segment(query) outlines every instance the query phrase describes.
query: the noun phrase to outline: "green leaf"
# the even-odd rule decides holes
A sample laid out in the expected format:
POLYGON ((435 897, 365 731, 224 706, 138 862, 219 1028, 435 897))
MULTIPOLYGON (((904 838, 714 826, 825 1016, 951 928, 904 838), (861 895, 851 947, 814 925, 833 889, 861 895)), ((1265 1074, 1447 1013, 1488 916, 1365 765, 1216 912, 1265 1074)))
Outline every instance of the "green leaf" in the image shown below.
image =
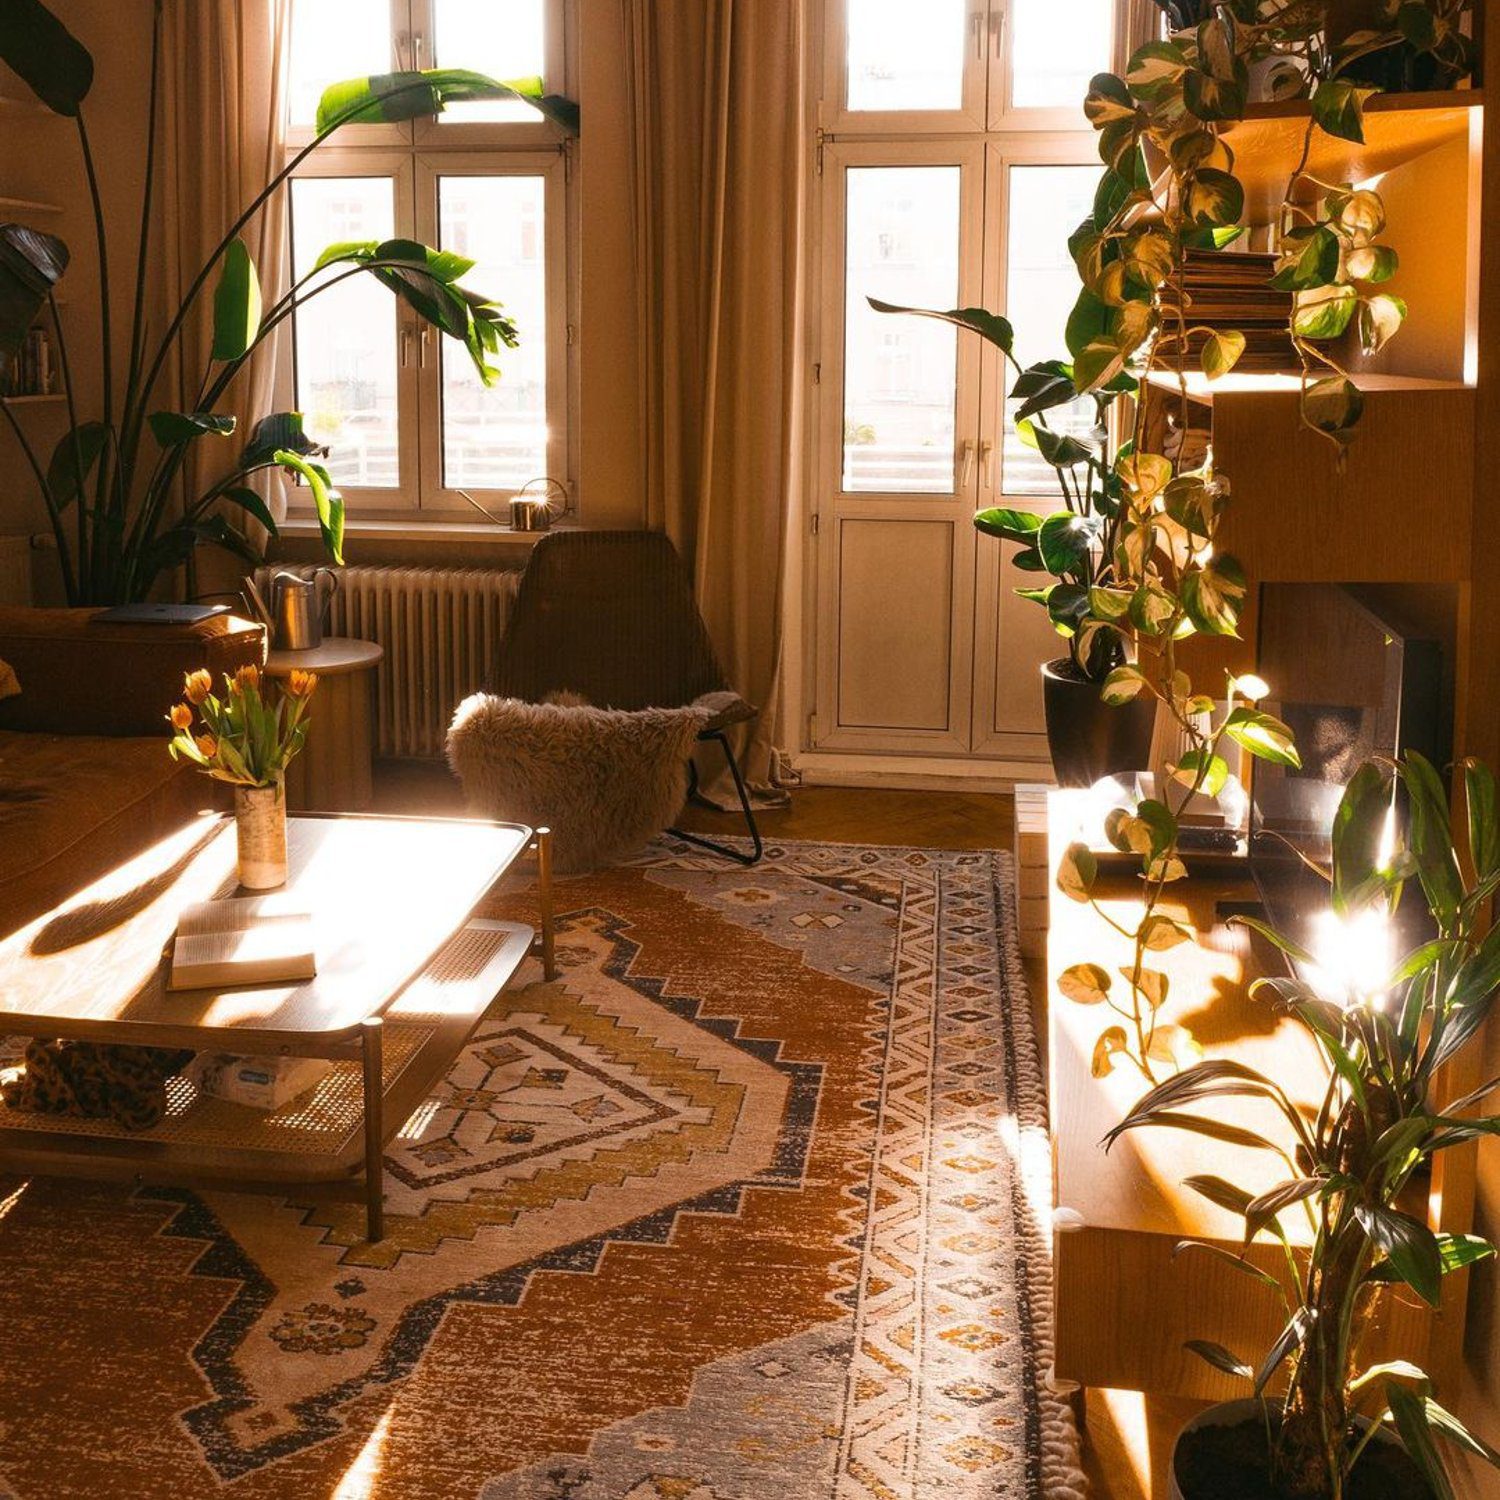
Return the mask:
POLYGON ((1384 1390, 1394 1424, 1409 1455, 1431 1487, 1435 1500, 1454 1500, 1454 1494, 1435 1443, 1424 1398, 1394 1382, 1388 1382, 1384 1390))
POLYGON ((91 54, 40 0, 6 0, 0 7, 0 59, 5 62, 55 114, 76 117, 92 86, 95 65, 91 54))
POLYGON ((1391 777, 1373 762, 1362 765, 1347 784, 1334 815, 1331 833, 1332 876, 1332 905, 1337 916, 1345 917, 1368 900, 1370 877, 1377 871, 1391 807, 1391 777))
POLYGON ((1389 294, 1379 294, 1362 300, 1359 305, 1358 327, 1361 346, 1364 353, 1370 355, 1377 353, 1402 327, 1408 312, 1407 304, 1399 297, 1389 294))
POLYGON ((1105 679, 1101 687, 1101 698, 1107 705, 1118 706, 1131 701, 1148 685, 1145 675, 1134 665, 1125 665, 1113 669, 1105 679))
POLYGON ((1070 636, 1075 633, 1088 610, 1088 590, 1083 585, 1065 582, 1057 585, 1050 591, 1047 601, 1049 614, 1054 626, 1061 635, 1070 636))
POLYGON ((1037 536, 1037 544, 1048 570, 1056 575, 1081 572, 1085 570, 1095 529, 1084 518, 1065 511, 1053 514, 1043 521, 1037 536))
POLYGON ((1303 1342, 1312 1323, 1312 1317, 1306 1307, 1297 1310, 1263 1360, 1254 1377, 1255 1393, 1259 1396, 1284 1360, 1303 1342))
POLYGON ((1336 77, 1319 84, 1312 95, 1311 110, 1313 117, 1324 131, 1336 137, 1363 144, 1363 110, 1365 101, 1378 91, 1373 88, 1360 86, 1345 78, 1336 77))
POLYGON ((1126 618, 1134 591, 1109 587, 1091 586, 1089 590, 1089 605, 1091 613, 1097 618, 1109 622, 1114 622, 1126 618))
POLYGON ((271 414, 257 422, 240 456, 240 467, 245 470, 268 466, 279 461, 277 455, 280 450, 289 450, 303 457, 325 453, 324 449, 305 434, 303 413, 290 411, 271 414))
POLYGON ((1205 767, 1200 789, 1205 795, 1216 796, 1223 790, 1229 775, 1227 763, 1220 757, 1205 749, 1191 749, 1181 757, 1172 773, 1175 780, 1190 788, 1198 779, 1200 766, 1205 767))
POLYGON ((339 565, 343 565, 342 545, 345 521, 345 510, 342 495, 333 485, 327 470, 322 465, 309 462, 300 454, 287 449, 274 454, 275 462, 302 477, 308 485, 313 499, 325 547, 333 561, 339 565))
POLYGON ((279 534, 277 522, 261 496, 247 487, 236 486, 221 491, 218 498, 250 514, 273 538, 279 534))
POLYGON ((1059 991, 1066 997, 1076 1003, 1087 1005, 1101 1004, 1107 1000, 1111 982, 1109 974, 1099 966, 1090 963, 1072 965, 1059 975, 1057 983, 1059 991))
POLYGON ((1497 789, 1494 774, 1486 764, 1471 757, 1463 762, 1466 811, 1470 854, 1479 877, 1483 878, 1500 868, 1500 818, 1497 814, 1497 789))
POLYGON ((1396 27, 1408 44, 1419 53, 1433 52, 1440 39, 1436 15, 1427 0, 1406 0, 1396 12, 1396 27))
POLYGON ((1361 305, 1355 288, 1347 283, 1316 288, 1298 293, 1292 319, 1293 330, 1297 336, 1312 341, 1325 341, 1341 337, 1361 305))
POLYGON ((451 103, 487 100, 519 99, 574 135, 579 129, 578 105, 560 96, 544 94, 541 78, 514 79, 503 82, 473 71, 456 69, 436 69, 417 72, 411 71, 357 78, 331 85, 321 96, 315 125, 319 136, 345 124, 397 122, 439 114, 451 103))
POLYGON ((1200 168, 1186 186, 1184 206, 1191 222, 1196 225, 1213 227, 1237 225, 1244 210, 1244 186, 1230 173, 1211 168, 1200 168))
POLYGON ((1388 1260, 1396 1275, 1432 1306, 1437 1306, 1440 1300, 1443 1265, 1436 1238, 1432 1230, 1409 1215, 1377 1204, 1361 1203, 1355 1209, 1356 1218, 1375 1249, 1388 1260))
POLYGON ((1154 100, 1171 92, 1187 70, 1188 60, 1184 50, 1174 42, 1156 39, 1143 45, 1130 57, 1125 78, 1129 93, 1142 100, 1154 100))
POLYGON ((1395 250, 1387 246, 1371 245, 1356 247, 1348 252, 1345 259, 1345 266, 1349 275, 1356 280, 1372 283, 1379 283, 1389 280, 1399 268, 1399 257, 1395 250))
POLYGON ((1459 1419, 1440 1405, 1435 1399, 1424 1393, 1425 1412, 1430 1427, 1458 1446, 1475 1456, 1483 1459, 1494 1467, 1500 1468, 1500 1452, 1470 1432, 1459 1419))
POLYGON ((982 532, 1024 545, 1033 545, 1043 520, 1035 513, 1003 508, 991 508, 977 512, 974 517, 974 525, 982 532))
POLYGON ((205 434, 230 435, 235 431, 236 419, 229 415, 220 415, 209 412, 180 413, 161 411, 150 414, 147 420, 153 435, 160 446, 164 448, 179 446, 205 434))
POLYGON ((1217 1343, 1197 1339, 1186 1341, 1183 1346, 1216 1369, 1228 1374, 1248 1381, 1254 1379, 1254 1369, 1217 1343))
POLYGON ((1077 399, 1078 393, 1073 382, 1071 367, 1058 361, 1051 361, 1029 367, 1020 374, 1010 392, 1011 398, 1023 402, 1014 415, 1017 422, 1077 399))
POLYGON ((1303 229, 1287 234, 1278 268, 1268 284, 1279 290, 1303 291, 1333 284, 1337 280, 1341 263, 1341 248, 1339 238, 1332 230, 1322 224, 1309 229, 1303 229))
POLYGON ((1239 360, 1245 351, 1247 341, 1244 334, 1235 330, 1220 330, 1212 333, 1205 343, 1200 357, 1203 370, 1210 380, 1216 380, 1229 372, 1239 360))
POLYGON ((28 333, 69 264, 69 251, 63 240, 19 224, 0 224, 0 395, 6 390, 6 369, 21 350, 28 333))
MULTIPOLYGON (((1066 346, 1075 359, 1091 343, 1105 338, 1111 326, 1111 308, 1087 289, 1082 288, 1066 323, 1065 336, 1066 346)), ((1077 385, 1079 378, 1075 367, 1074 378, 1077 385)))
POLYGON ((1252 1200, 1249 1193, 1224 1179, 1214 1175, 1199 1175, 1184 1179, 1183 1184, 1215 1205, 1231 1213, 1242 1214, 1252 1200))
POLYGON ((1312 383, 1303 393, 1302 408, 1305 419, 1316 429, 1342 442, 1348 442, 1363 413, 1365 399, 1354 383, 1346 378, 1335 376, 1312 383))
POLYGON ((1121 119, 1133 118, 1135 112, 1126 83, 1112 73, 1099 73, 1090 80, 1083 107, 1086 118, 1097 128, 1121 119))
POLYGON ((1086 903, 1090 900, 1093 885, 1097 877, 1097 859, 1088 846, 1082 843, 1072 843, 1064 852, 1059 864, 1056 879, 1057 888, 1073 900, 1086 903))
POLYGON ((1239 707, 1230 713, 1225 723, 1225 732, 1252 755, 1276 764, 1300 769, 1301 763, 1292 732, 1285 723, 1271 715, 1248 707, 1239 707))
POLYGON ((1246 1223, 1245 1239, 1247 1244, 1259 1233, 1268 1228, 1288 1208, 1321 1192, 1325 1185, 1324 1178, 1313 1177, 1295 1179, 1281 1183, 1255 1197, 1247 1206, 1244 1212, 1246 1223))
POLYGON ((110 429, 102 422, 92 421, 81 424, 62 438, 54 449, 47 473, 47 486, 55 504, 60 510, 75 501, 84 490, 88 478, 110 438, 110 429), (78 471, 78 459, 82 459, 82 475, 78 471))
POLYGON ((1188 1240, 1179 1242, 1173 1249, 1173 1258, 1190 1249, 1204 1251, 1259 1281, 1270 1290, 1280 1293, 1283 1289, 1276 1278, 1244 1258, 1243 1254, 1237 1254, 1223 1247, 1209 1242, 1188 1240))
POLYGON ((1183 75, 1183 97, 1188 109, 1198 119, 1208 123, 1236 120, 1243 116, 1247 100, 1247 86, 1243 64, 1233 78, 1220 78, 1199 69, 1190 69, 1183 75))
POLYGON ((1181 602, 1188 617, 1199 631, 1208 634, 1235 637, 1247 589, 1245 576, 1238 562, 1226 553, 1184 574, 1180 587, 1181 602))
POLYGON ((959 308, 945 311, 892 304, 867 296, 867 302, 873 310, 879 313, 918 316, 925 317, 952 324, 976 333, 1008 354, 1013 351, 1014 335, 1012 326, 1006 318, 981 308, 959 308))
POLYGON ((224 362, 240 359, 252 348, 260 330, 262 311, 262 294, 255 265, 243 240, 238 238, 231 242, 225 253, 214 298, 213 359, 224 362))
POLYGON ((1409 812, 1408 844, 1418 861, 1418 874, 1430 908, 1444 930, 1450 928, 1463 898, 1463 886, 1453 848, 1447 796, 1442 780, 1429 762, 1416 751, 1408 751, 1398 770, 1408 796, 1409 812))

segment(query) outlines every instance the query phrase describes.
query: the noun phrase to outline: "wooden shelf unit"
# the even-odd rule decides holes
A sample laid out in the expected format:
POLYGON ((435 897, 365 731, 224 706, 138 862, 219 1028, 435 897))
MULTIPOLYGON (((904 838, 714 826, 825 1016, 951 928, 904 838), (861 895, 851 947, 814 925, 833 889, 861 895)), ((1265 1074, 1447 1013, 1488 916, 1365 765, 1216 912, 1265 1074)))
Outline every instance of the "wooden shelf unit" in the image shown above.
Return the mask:
MULTIPOLYGON (((1317 131, 1305 170, 1324 183, 1357 183, 1374 178, 1453 141, 1466 139, 1482 113, 1483 90, 1459 90, 1424 94, 1375 95, 1366 105, 1363 143, 1345 141, 1317 131)), ((1301 157, 1311 106, 1304 100, 1250 105, 1245 120, 1226 131, 1222 139, 1235 152, 1235 169, 1246 190, 1247 214, 1253 223, 1267 223, 1279 207, 1291 175, 1301 157)))
MULTIPOLYGON (((1056 999, 1049 1008, 1049 1073, 1054 1165, 1055 1375, 1064 1383, 1222 1401, 1244 1395, 1242 1383, 1212 1369, 1182 1347, 1188 1338, 1215 1341, 1250 1359, 1273 1344, 1286 1319, 1280 1303, 1237 1271, 1203 1251, 1174 1252, 1183 1239, 1203 1239, 1239 1254, 1244 1224, 1181 1183, 1194 1174, 1220 1175, 1253 1193, 1268 1189, 1288 1174, 1279 1158, 1176 1130, 1151 1129, 1128 1133, 1106 1155, 1099 1142, 1149 1087, 1137 1070, 1127 1065, 1098 1080, 1090 1067, 1095 1038, 1113 1013, 1056 999)), ((1176 887, 1167 912, 1192 926, 1199 939, 1151 957, 1171 982, 1162 1020, 1188 1024, 1208 1055, 1229 1056, 1272 1075, 1299 1104, 1321 1099, 1328 1074, 1306 1030, 1248 997, 1248 984, 1261 972, 1247 934, 1222 925, 1219 904, 1255 899, 1247 875, 1205 870, 1176 887)), ((1048 847, 1051 890, 1047 993, 1056 997, 1059 972, 1084 958, 1113 972, 1131 961, 1131 944, 1094 912, 1055 891, 1056 865, 1066 845, 1087 832, 1089 793, 1054 791, 1048 795, 1048 847)), ((1448 1333, 1456 1349, 1464 1315, 1461 1303, 1432 1315, 1399 1298, 1373 1338, 1374 1359, 1405 1357, 1439 1372, 1448 1333)), ((1218 1098, 1200 1112, 1283 1139, 1286 1124, 1263 1100, 1218 1098)), ((1103 878, 1106 907, 1120 924, 1132 928, 1140 910, 1139 879, 1125 870, 1103 878)), ((1282 1216, 1293 1244, 1306 1245, 1310 1230, 1299 1210, 1282 1216)), ((1274 1246, 1257 1244, 1248 1259, 1269 1272, 1284 1264, 1274 1246)), ((1425 1205, 1433 1224, 1463 1229, 1434 1194, 1425 1205)))

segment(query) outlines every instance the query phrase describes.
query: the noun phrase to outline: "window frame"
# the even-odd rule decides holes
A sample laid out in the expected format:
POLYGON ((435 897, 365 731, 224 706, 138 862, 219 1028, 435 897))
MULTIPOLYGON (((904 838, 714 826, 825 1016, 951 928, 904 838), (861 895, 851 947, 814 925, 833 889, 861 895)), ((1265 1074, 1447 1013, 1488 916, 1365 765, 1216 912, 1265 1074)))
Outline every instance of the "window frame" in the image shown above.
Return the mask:
MULTIPOLYGON (((576 430, 571 418, 578 381, 575 332, 578 297, 576 230, 578 220, 572 139, 539 115, 535 121, 451 121, 440 117, 396 124, 349 125, 300 164, 292 178, 380 176, 394 179, 396 234, 436 245, 439 216, 438 178, 445 175, 544 176, 547 475, 563 484, 571 504, 576 503, 576 430)), ((341 488, 349 505, 350 522, 472 523, 481 519, 457 491, 443 485, 442 385, 437 333, 392 297, 397 332, 399 484, 396 488, 341 488)), ((392 69, 429 66, 436 15, 434 0, 390 0, 392 69)), ((573 0, 543 0, 548 89, 569 93, 575 13, 573 0)), ((278 345, 277 382, 286 410, 298 406, 295 321, 278 345)), ((287 124, 283 159, 288 163, 316 137, 313 127, 287 124)), ((288 514, 294 521, 311 518, 314 507, 304 485, 288 485, 288 514)), ((511 490, 470 490, 470 494, 503 521, 511 490)), ((289 183, 285 254, 291 266, 294 217, 289 183)))

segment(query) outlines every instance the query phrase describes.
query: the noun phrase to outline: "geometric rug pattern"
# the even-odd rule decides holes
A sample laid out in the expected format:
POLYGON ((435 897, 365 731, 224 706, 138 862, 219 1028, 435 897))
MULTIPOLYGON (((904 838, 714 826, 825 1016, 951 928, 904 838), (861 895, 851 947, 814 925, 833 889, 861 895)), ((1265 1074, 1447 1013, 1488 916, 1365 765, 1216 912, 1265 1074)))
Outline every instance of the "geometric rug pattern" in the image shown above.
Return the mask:
MULTIPOLYGON (((1082 1500, 1071 1414, 1045 1387, 1050 1358, 1049 1168, 1042 1083, 1014 933, 1008 856, 807 843, 775 845, 748 871, 666 838, 635 864, 559 883, 558 980, 525 970, 387 1151, 387 1239, 366 1245, 359 1205, 45 1179, 0 1181, 0 1500, 193 1496, 526 1500, 979 1500, 1082 1500)), ((486 914, 526 918, 526 894, 497 900, 486 914)))

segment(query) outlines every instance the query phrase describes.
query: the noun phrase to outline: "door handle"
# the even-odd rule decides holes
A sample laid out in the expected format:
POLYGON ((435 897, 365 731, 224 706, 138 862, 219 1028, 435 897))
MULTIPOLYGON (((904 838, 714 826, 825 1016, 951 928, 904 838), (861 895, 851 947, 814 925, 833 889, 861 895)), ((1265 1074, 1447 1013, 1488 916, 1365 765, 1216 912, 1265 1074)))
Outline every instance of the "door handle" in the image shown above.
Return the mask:
POLYGON ((973 440, 965 439, 960 446, 960 453, 962 461, 958 487, 961 491, 967 487, 973 472, 975 452, 975 445, 973 440))

